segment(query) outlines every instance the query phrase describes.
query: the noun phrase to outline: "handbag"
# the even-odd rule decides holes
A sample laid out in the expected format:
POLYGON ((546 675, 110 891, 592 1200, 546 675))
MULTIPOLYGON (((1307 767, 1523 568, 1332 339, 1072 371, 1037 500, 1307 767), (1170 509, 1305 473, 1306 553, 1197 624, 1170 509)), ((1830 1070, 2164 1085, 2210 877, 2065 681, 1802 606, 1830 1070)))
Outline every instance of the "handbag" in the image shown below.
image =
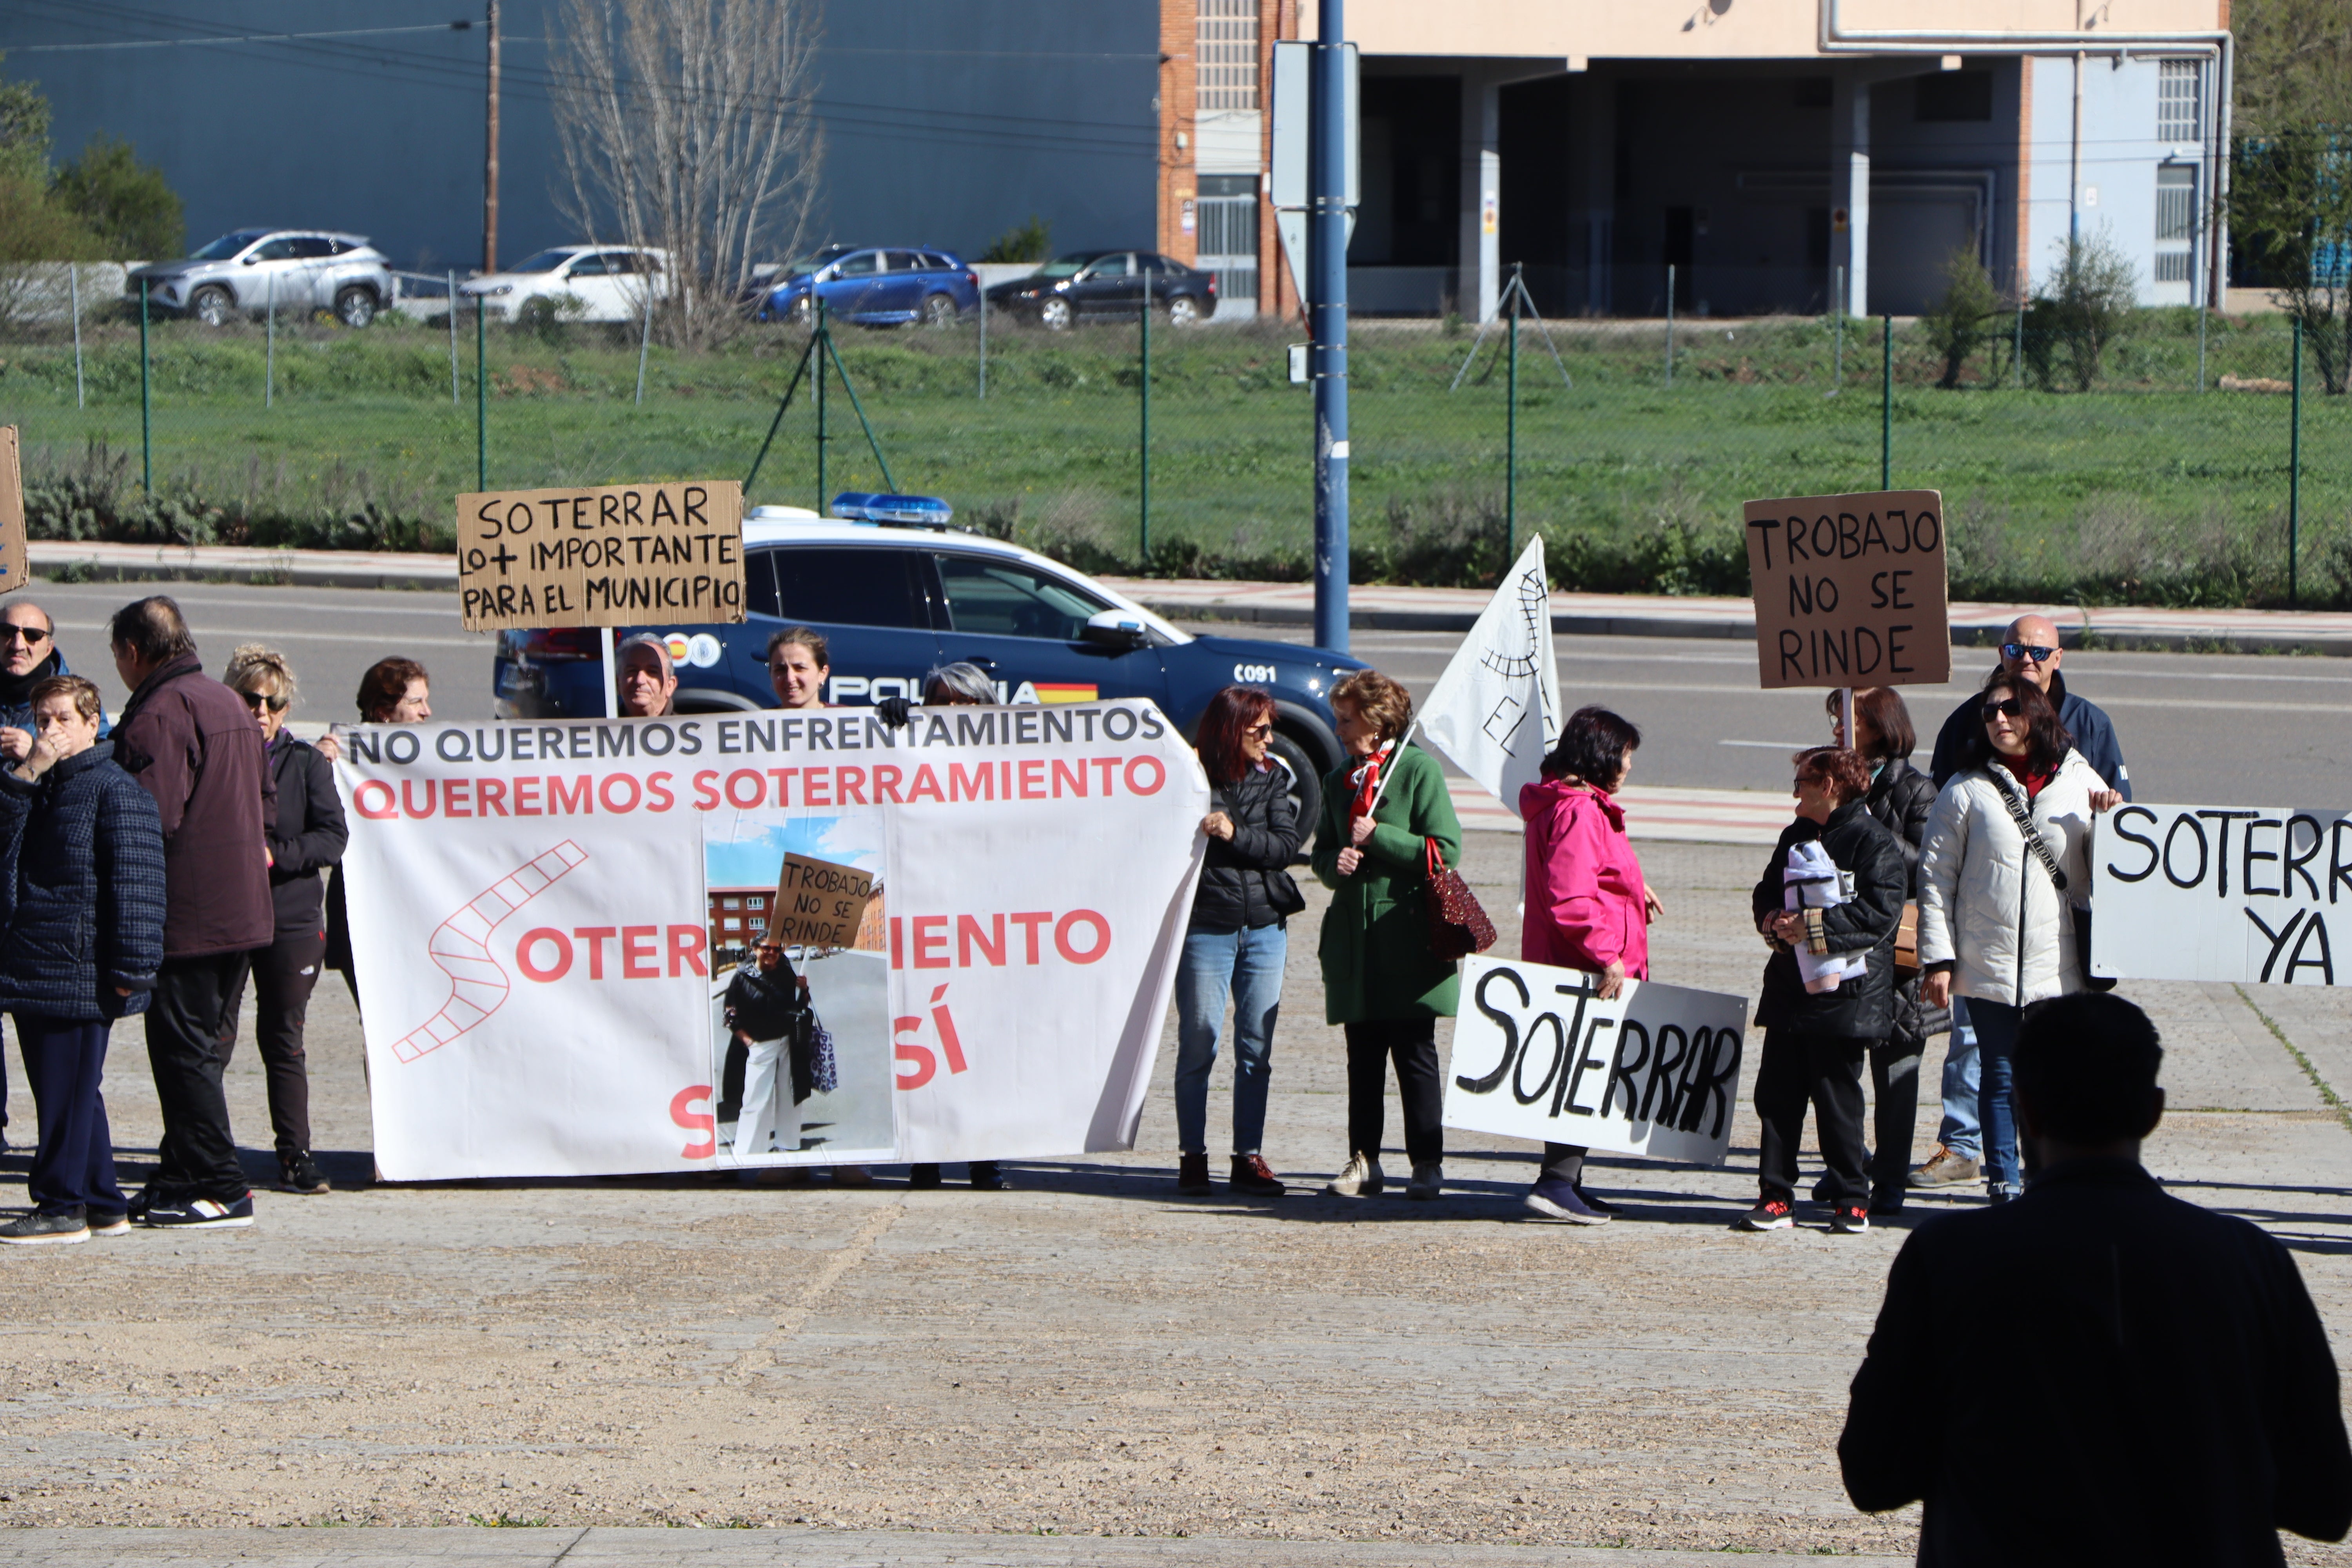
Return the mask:
MULTIPOLYGON (((2029 846, 2032 848, 2057 892, 2063 897, 2069 882, 2025 807, 2007 786, 1996 777, 1992 782, 2029 846)), ((2074 909, 2074 934, 2078 967, 2087 990, 2105 993, 2116 989, 2116 980, 2092 974, 2091 911, 2087 906, 2074 909)))
POLYGON ((1307 906, 1307 900, 1293 877, 1286 869, 1276 868, 1261 871, 1268 903, 1276 914, 1285 918, 1303 912, 1307 906))
POLYGON ((1436 838, 1425 839, 1425 857, 1427 874, 1426 910, 1431 950, 1440 959, 1450 962, 1486 951, 1496 939, 1496 930, 1458 871, 1445 865, 1436 838))

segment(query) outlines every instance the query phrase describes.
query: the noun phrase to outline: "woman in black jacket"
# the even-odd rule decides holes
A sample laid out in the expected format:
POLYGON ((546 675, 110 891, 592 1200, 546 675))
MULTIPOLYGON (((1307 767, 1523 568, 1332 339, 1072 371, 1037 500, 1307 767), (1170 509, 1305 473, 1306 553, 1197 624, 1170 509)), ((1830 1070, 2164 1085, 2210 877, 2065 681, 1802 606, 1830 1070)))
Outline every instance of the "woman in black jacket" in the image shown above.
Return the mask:
MULTIPOLYGON (((1870 1163, 1872 1215, 1901 1214, 1908 1184, 1909 1154, 1917 1113, 1918 1076, 1927 1039, 1951 1027, 1948 1010, 1929 1005, 1921 996, 1921 975, 1916 969, 1907 976, 1896 975, 1892 1030, 1870 1053, 1875 1146, 1870 1163)), ((1909 876, 1906 897, 1916 900, 1919 851, 1937 792, 1929 777, 1908 762, 1916 747, 1916 731, 1900 695, 1890 688, 1854 691, 1855 735, 1853 745, 1873 770, 1864 806, 1897 841, 1909 876)), ((1840 712, 1839 696, 1831 693, 1827 705, 1837 731, 1840 712)))
POLYGON ((1234 1005, 1235 1071, 1230 1186, 1237 1194, 1278 1197, 1285 1190, 1260 1152, 1270 1079, 1270 1054, 1286 957, 1286 917, 1305 905, 1286 868, 1301 840, 1289 773, 1270 756, 1275 709, 1271 696, 1256 687, 1228 686, 1213 698, 1196 730, 1196 748, 1213 788, 1213 810, 1201 825, 1208 844, 1176 981, 1180 1046, 1174 1084, 1180 1149, 1179 1192, 1195 1196, 1212 1192, 1206 1148, 1206 1097, 1229 994, 1234 1005))
POLYGON ((259 644, 236 647, 225 673, 225 683, 245 699, 263 731, 278 799, 275 827, 268 837, 276 933, 271 946, 255 952, 251 969, 257 1001, 256 1038, 264 1061, 282 1191, 310 1194, 330 1191, 312 1160, 304 1037, 309 1000, 320 976, 326 952, 323 873, 339 862, 350 837, 328 757, 288 731, 285 716, 297 696, 296 680, 283 655, 259 644))
POLYGON ((1855 752, 1822 747, 1797 753, 1794 787, 1799 816, 1783 832, 1751 900, 1757 928, 1772 948, 1756 1021, 1767 1030, 1753 1096, 1762 1129, 1759 1204, 1738 1226, 1748 1230, 1786 1229, 1792 1225, 1799 1146, 1808 1100, 1813 1107, 1836 1232, 1868 1230, 1861 1079, 1864 1054, 1886 1037, 1893 1023, 1893 947, 1910 879, 1901 848, 1864 805, 1870 781, 1868 765, 1855 752), (1785 878, 1793 847, 1817 840, 1842 881, 1852 882, 1842 902, 1788 910, 1785 878), (1797 953, 1801 946, 1811 960, 1863 955, 1863 970, 1809 987, 1797 953))
POLYGON ((111 1023, 145 1008, 163 954, 164 874, 161 822, 152 795, 112 760, 112 742, 97 738, 102 714, 98 689, 78 677, 42 679, 28 693, 37 733, 23 762, 0 775, 0 1006, 12 1013, 37 1111, 38 1139, 26 1187, 33 1211, 0 1227, 0 1242, 17 1245, 72 1243, 129 1228, 128 1204, 116 1177, 100 1084, 111 1023))

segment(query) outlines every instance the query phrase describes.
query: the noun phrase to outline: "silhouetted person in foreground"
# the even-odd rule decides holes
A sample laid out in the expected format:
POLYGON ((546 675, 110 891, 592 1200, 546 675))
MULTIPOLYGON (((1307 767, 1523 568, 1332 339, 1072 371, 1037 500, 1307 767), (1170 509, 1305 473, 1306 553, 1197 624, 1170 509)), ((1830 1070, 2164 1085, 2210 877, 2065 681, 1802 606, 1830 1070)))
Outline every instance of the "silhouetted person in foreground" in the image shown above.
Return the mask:
POLYGON ((2326 1334, 2287 1249, 2252 1224, 2169 1197, 2139 1163, 2140 1144, 2162 1115, 2158 1033, 2139 1008, 2116 995, 2078 992, 2027 1009, 2013 1058, 2019 1116, 2040 1170, 2017 1202, 1942 1217, 1917 1229, 1897 1256, 1839 1446, 1845 1487, 1857 1506, 1872 1512, 1925 1500, 1918 1563, 1936 1565, 2178 1564, 2207 1568, 2284 1563, 2278 1530, 2332 1542, 2352 1529, 2352 1464, 2326 1334))

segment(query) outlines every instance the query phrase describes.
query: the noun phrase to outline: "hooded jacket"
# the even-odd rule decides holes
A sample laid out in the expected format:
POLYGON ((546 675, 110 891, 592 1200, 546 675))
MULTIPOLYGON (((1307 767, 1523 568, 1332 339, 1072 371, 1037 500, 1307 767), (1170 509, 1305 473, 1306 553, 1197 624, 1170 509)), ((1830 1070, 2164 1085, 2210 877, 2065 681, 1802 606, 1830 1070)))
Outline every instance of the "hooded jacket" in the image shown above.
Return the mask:
POLYGON ((1525 824, 1526 893, 1520 957, 1525 961, 1596 973, 1621 961, 1629 978, 1648 978, 1645 888, 1638 858, 1624 830, 1622 805, 1612 795, 1581 784, 1547 778, 1522 785, 1517 806, 1525 824))
POLYGON ((87 1023, 144 1010, 162 958, 165 883, 162 835, 152 799, 112 761, 113 743, 103 739, 86 751, 58 762, 37 779, 27 783, 12 768, 0 771, 0 1009, 87 1023))
POLYGON ((1867 952, 1865 973, 1847 976, 1834 991, 1807 993, 1792 949, 1776 942, 1767 964, 1756 1022, 1762 1026, 1873 1043, 1886 1037, 1893 1026, 1894 944, 1908 888, 1908 874, 1895 840, 1857 798, 1839 805, 1822 825, 1799 816, 1785 828, 1750 899, 1756 924, 1784 910, 1784 873, 1791 846, 1817 838, 1840 870, 1853 874, 1853 898, 1832 908, 1807 910, 1807 941, 1816 955, 1867 952))
POLYGON ((1942 963, 1954 967, 1953 994, 2020 1006, 2084 987, 2073 942, 2074 898, 2088 899, 2088 849, 2093 822, 2089 795, 2104 783, 2080 752, 2071 749, 2029 807, 2032 820, 2066 878, 2069 890, 2060 893, 2002 801, 2003 791, 2024 802, 2025 791, 2000 763, 1958 775, 1942 789, 1931 816, 1919 874, 1919 952, 1923 970, 1942 963))
POLYGON ((1195 894, 1191 924, 1195 930, 1226 931, 1258 929, 1282 923, 1286 916, 1273 905, 1269 881, 1285 871, 1303 838, 1287 772, 1270 763, 1230 784, 1213 786, 1212 810, 1225 812, 1234 826, 1231 840, 1208 837, 1204 863, 1195 894))
POLYGON ((264 841, 275 824, 275 789, 258 724, 240 697, 205 674, 194 653, 166 663, 150 674, 127 702, 114 733, 114 758, 154 799, 163 837, 167 903, 163 940, 167 959, 203 956, 270 945, 276 927, 264 841))

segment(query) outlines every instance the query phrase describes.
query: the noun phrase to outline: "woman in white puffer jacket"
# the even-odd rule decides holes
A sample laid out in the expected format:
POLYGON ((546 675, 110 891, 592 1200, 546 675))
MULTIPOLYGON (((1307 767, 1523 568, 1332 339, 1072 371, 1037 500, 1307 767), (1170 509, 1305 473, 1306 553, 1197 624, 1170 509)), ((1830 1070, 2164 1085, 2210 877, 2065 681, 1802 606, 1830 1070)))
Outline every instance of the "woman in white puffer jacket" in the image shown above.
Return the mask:
POLYGON ((1981 693, 1983 727, 1973 734, 1961 768, 1940 793, 1931 815, 1918 863, 1918 942, 1924 1002, 1939 1008, 1955 994, 1968 997, 1981 1051, 1980 1112, 1985 1139, 1985 1178, 1992 1202, 2004 1202, 2020 1189, 2019 1143, 2012 1109, 2011 1058, 2023 1008, 2033 1002, 2085 988, 2076 948, 2077 905, 2087 903, 2093 817, 2121 801, 2075 749, 2044 693, 2005 673, 1996 674, 1981 693), (2018 821, 2011 805, 2026 813, 2058 874, 2055 879, 2018 821))

